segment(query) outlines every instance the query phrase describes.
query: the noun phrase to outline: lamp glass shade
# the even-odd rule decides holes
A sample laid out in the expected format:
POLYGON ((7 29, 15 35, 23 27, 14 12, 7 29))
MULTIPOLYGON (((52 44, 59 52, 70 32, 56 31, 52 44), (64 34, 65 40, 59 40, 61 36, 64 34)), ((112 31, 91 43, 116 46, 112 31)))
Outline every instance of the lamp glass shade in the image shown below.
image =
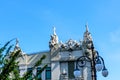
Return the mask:
POLYGON ((95 67, 97 71, 101 71, 103 66, 101 65, 103 64, 96 64, 95 67))
POLYGON ((102 71, 102 75, 105 77, 109 76, 108 75, 108 70, 107 69, 103 69, 102 71))
POLYGON ((75 69, 77 70, 74 70, 74 76, 76 77, 80 77, 81 73, 79 69, 75 69))

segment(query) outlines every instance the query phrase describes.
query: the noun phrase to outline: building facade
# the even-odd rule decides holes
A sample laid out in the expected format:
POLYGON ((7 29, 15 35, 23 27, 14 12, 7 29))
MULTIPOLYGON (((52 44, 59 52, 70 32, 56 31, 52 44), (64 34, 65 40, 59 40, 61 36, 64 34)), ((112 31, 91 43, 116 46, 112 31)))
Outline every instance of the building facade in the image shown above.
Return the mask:
MULTIPOLYGON (((55 27, 53 30, 53 33, 50 38, 49 45, 50 50, 49 51, 39 52, 31 54, 26 54, 22 52, 21 53, 22 55, 23 56, 18 59, 19 61, 19 68, 21 77, 26 71, 32 70, 31 69, 32 67, 38 59, 40 59, 42 55, 46 55, 46 57, 43 61, 42 65, 38 66, 35 70, 32 71, 34 76, 35 75, 36 75, 39 70, 46 64, 49 66, 37 77, 41 77, 42 79, 43 80, 76 80, 74 75, 74 71, 76 67, 76 60, 81 56, 87 55, 90 59, 92 53, 90 49, 91 44, 88 42, 92 41, 92 38, 90 32, 88 31, 88 27, 86 24, 86 29, 83 35, 83 40, 79 41, 74 40, 70 39, 65 43, 61 42, 59 42, 58 37, 56 33, 55 27)), ((89 61, 88 61, 84 67, 79 67, 79 70, 82 70, 81 75, 78 80, 92 80, 91 77, 91 65, 89 61)), ((15 50, 20 48, 18 44, 18 41, 16 41, 16 43, 15 50)), ((84 63, 79 63, 79 65, 82 65, 84 63)), ((32 75, 31 78, 32 80, 32 75)))

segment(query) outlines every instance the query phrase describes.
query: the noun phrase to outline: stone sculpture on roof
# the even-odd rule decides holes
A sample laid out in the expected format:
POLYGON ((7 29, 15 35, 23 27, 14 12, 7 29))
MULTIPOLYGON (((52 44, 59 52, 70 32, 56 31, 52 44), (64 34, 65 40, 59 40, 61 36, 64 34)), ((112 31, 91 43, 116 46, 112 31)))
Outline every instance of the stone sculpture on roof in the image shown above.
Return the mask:
POLYGON ((88 25, 86 23, 86 32, 84 34, 84 39, 82 39, 86 42, 87 41, 92 41, 92 38, 90 33, 88 29, 88 25))
POLYGON ((21 50, 19 46, 19 42, 17 38, 16 39, 16 43, 14 49, 14 51, 21 50))
POLYGON ((58 37, 56 33, 56 28, 54 27, 53 31, 53 35, 51 35, 51 38, 49 42, 49 47, 51 48, 56 47, 54 46, 58 44, 58 37))
POLYGON ((91 47, 93 43, 92 44, 93 40, 92 37, 88 29, 88 25, 86 25, 86 31, 84 33, 82 45, 82 49, 84 54, 90 57, 91 57, 91 53, 92 55, 91 51, 91 47))
POLYGON ((93 42, 92 37, 88 29, 88 25, 85 25, 86 29, 86 31, 85 31, 83 36, 83 40, 78 41, 70 39, 66 42, 64 44, 61 40, 61 42, 58 42, 58 36, 57 36, 55 27, 54 26, 53 33, 51 36, 51 40, 50 38, 49 44, 50 50, 54 53, 56 50, 61 51, 70 51, 71 52, 75 50, 82 50, 85 55, 90 55, 91 54, 90 51, 91 53, 91 48, 92 42, 92 40, 93 42))

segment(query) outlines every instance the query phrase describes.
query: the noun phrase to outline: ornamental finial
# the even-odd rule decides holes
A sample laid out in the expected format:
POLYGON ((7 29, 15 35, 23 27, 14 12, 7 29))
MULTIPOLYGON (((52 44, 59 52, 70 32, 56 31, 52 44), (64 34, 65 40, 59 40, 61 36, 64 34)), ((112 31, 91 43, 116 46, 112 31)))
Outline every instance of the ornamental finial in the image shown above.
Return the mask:
POLYGON ((52 48, 57 44, 58 44, 58 37, 56 33, 56 29, 57 28, 53 27, 53 35, 51 35, 51 38, 49 42, 49 47, 52 48))
POLYGON ((88 29, 88 23, 85 25, 86 29, 86 30, 84 34, 84 39, 82 40, 87 41, 92 41, 92 37, 88 29))
POLYGON ((19 41, 17 37, 16 40, 16 45, 14 46, 19 47, 19 41))
POLYGON ((88 25, 88 24, 87 22, 85 26, 86 28, 86 32, 89 32, 88 25))
POLYGON ((56 35, 56 29, 57 28, 53 27, 53 34, 56 35))
POLYGON ((19 50, 20 49, 19 45, 19 41, 17 37, 16 39, 16 44, 14 50, 19 50))

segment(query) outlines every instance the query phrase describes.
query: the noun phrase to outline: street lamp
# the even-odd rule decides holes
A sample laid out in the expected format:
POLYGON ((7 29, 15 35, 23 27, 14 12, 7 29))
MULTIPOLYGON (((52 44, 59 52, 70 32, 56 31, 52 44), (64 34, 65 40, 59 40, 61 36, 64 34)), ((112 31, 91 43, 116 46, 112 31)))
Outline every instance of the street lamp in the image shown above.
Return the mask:
POLYGON ((74 75, 76 79, 77 78, 81 76, 81 70, 80 72, 79 67, 84 67, 86 64, 86 62, 90 62, 91 66, 91 74, 92 80, 97 80, 96 75, 96 71, 101 71, 102 69, 102 75, 105 77, 109 76, 108 75, 108 70, 106 69, 104 61, 102 57, 100 56, 99 55, 98 51, 95 51, 94 48, 93 42, 91 42, 91 46, 90 49, 92 52, 91 57, 87 56, 88 55, 80 56, 76 61, 76 67, 74 71, 74 75))
POLYGON ((74 75, 77 79, 78 78, 81 76, 81 73, 79 69, 78 68, 77 66, 76 69, 74 71, 74 75))

